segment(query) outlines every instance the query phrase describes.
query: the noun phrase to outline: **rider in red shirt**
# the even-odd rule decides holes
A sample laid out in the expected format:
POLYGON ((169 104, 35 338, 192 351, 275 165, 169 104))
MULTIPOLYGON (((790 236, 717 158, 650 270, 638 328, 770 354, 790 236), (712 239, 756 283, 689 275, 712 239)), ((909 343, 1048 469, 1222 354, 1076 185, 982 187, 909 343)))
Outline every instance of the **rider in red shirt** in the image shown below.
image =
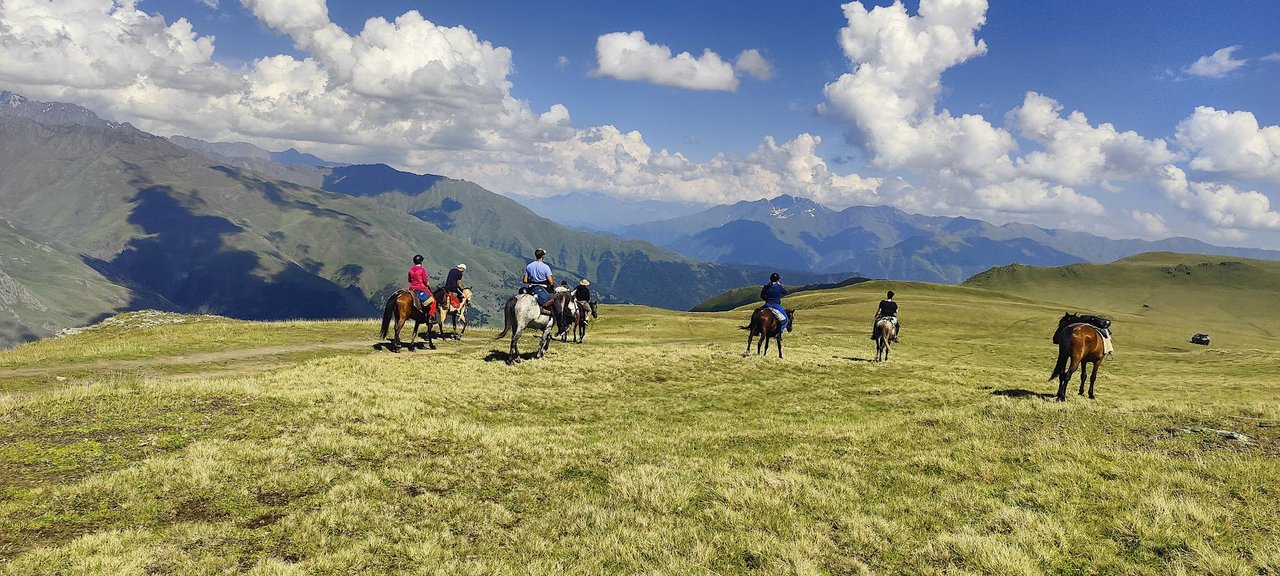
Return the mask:
POLYGON ((408 275, 409 289, 415 293, 421 302, 425 303, 430 302, 430 306, 428 309, 428 316, 434 313, 435 302, 431 300, 428 272, 422 265, 424 258, 420 255, 413 256, 413 265, 408 271, 408 275))

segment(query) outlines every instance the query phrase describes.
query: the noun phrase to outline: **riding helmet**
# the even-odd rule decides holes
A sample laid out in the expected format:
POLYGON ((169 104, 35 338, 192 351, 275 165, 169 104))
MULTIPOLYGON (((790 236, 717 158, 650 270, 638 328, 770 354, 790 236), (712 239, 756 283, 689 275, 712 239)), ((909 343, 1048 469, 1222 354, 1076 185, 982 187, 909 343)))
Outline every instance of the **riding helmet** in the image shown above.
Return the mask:
POLYGON ((412 260, 414 264, 420 264, 423 262, 424 258, 422 255, 415 255, 412 260))
POLYGON ((776 282, 780 280, 780 275, 777 273, 772 273, 770 277, 770 282, 776 282))

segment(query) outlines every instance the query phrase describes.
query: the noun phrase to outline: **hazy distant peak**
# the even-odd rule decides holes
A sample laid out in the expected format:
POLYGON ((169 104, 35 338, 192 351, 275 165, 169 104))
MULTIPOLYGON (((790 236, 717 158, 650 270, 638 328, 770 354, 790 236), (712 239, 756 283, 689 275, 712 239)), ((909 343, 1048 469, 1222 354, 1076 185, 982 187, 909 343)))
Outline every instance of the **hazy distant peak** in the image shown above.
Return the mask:
POLYGON ((45 125, 75 125, 103 128, 131 127, 126 123, 123 124, 105 121, 89 110, 73 104, 35 101, 9 91, 0 91, 0 117, 26 118, 45 125))

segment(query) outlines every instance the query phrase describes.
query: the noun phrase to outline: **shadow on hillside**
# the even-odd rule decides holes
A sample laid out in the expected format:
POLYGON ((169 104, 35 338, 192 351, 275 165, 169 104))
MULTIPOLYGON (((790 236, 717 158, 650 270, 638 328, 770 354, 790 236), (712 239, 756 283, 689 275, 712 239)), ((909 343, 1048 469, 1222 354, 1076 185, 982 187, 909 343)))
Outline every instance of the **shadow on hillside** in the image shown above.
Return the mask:
POLYGON ((314 216, 340 220, 370 238, 369 223, 349 214, 295 198, 286 197, 281 188, 275 183, 257 178, 246 171, 223 165, 213 165, 211 169, 222 173, 228 177, 235 180, 247 189, 261 192, 266 200, 282 208, 289 208, 307 211, 314 216))
POLYGON ((230 247, 227 238, 253 234, 224 217, 196 213, 204 204, 198 193, 183 194, 168 186, 158 185, 145 186, 145 177, 138 177, 133 183, 139 186, 127 221, 144 232, 130 240, 121 252, 109 261, 82 255, 82 260, 108 278, 131 289, 131 300, 124 309, 165 308, 186 312, 208 312, 246 319, 273 320, 296 318, 368 317, 373 308, 356 286, 342 287, 305 269, 280 255, 230 247), (273 275, 263 276, 263 267, 279 268, 273 275), (263 257, 275 259, 277 266, 263 266, 263 257))
POLYGON ((1003 389, 993 391, 991 395, 1002 396, 1012 398, 1021 398, 1034 397, 1047 400, 1056 398, 1056 393, 1044 393, 1023 389, 1003 389))

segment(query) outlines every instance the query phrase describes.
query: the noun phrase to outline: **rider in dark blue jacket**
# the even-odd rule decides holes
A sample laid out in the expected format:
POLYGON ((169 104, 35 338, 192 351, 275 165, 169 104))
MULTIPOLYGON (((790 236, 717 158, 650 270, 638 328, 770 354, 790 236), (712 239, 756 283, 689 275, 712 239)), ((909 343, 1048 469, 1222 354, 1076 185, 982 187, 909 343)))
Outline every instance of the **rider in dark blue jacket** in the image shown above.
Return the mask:
POLYGON ((788 290, 780 284, 780 276, 777 272, 770 275, 770 282, 762 287, 760 296, 765 306, 780 313, 783 320, 782 328, 790 330, 790 319, 786 312, 782 307, 781 302, 782 297, 788 294, 788 290))

